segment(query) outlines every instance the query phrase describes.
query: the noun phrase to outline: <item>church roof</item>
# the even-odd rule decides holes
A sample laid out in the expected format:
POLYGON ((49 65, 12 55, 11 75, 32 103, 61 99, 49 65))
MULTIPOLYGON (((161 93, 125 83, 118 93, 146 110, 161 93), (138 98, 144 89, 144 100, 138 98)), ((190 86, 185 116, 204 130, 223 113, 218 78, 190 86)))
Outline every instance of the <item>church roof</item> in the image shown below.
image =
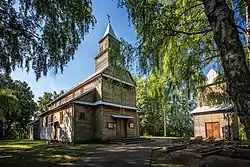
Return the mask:
POLYGON ((102 69, 94 73, 81 82, 77 84, 73 87, 67 91, 63 94, 51 101, 48 105, 50 105, 55 102, 62 98, 63 97, 64 97, 70 93, 72 91, 78 87, 79 87, 85 84, 90 80, 100 74, 108 68, 103 68, 105 69, 102 69))
POLYGON ((104 68, 96 72, 88 77, 84 80, 73 87, 67 91, 63 94, 58 97, 48 104, 48 105, 52 105, 50 104, 54 103, 60 99, 64 97, 79 87, 82 86, 88 82, 92 79, 96 77, 100 74, 101 76, 101 74, 106 77, 110 79, 115 80, 119 82, 123 83, 127 85, 134 86, 134 84, 127 82, 111 76, 107 74, 103 73, 109 68, 107 67, 105 68, 104 68))
POLYGON ((118 39, 115 34, 113 29, 110 23, 108 23, 106 30, 102 38, 102 39, 108 35, 108 34, 112 36, 114 38, 118 40, 118 39))

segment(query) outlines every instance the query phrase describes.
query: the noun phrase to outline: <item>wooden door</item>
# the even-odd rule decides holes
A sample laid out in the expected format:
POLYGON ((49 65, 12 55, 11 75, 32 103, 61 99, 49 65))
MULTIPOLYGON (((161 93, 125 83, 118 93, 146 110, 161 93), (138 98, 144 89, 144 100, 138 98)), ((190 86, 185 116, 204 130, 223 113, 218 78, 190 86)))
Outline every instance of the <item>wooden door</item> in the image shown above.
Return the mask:
POLYGON ((58 140, 58 132, 59 124, 60 123, 56 122, 54 124, 54 131, 55 135, 54 133, 54 139, 58 140))
POLYGON ((219 122, 215 122, 217 123, 213 123, 213 136, 217 138, 221 137, 220 136, 220 129, 219 122))
POLYGON ((125 119, 121 119, 121 137, 125 137, 126 139, 127 135, 127 120, 125 119))
POLYGON ((207 122, 206 124, 205 122, 206 133, 206 137, 212 137, 219 138, 220 136, 220 129, 219 122, 207 122))
POLYGON ((213 137, 213 134, 212 123, 205 123, 206 127, 206 137, 213 137))
POLYGON ((121 137, 121 119, 116 119, 116 137, 121 137))
POLYGON ((127 123, 127 119, 124 119, 124 136, 127 137, 127 128, 128 124, 127 123))
POLYGON ((125 119, 117 119, 116 122, 116 137, 127 137, 127 120, 125 119))
POLYGON ((125 130, 124 119, 121 119, 121 137, 125 137, 125 130))

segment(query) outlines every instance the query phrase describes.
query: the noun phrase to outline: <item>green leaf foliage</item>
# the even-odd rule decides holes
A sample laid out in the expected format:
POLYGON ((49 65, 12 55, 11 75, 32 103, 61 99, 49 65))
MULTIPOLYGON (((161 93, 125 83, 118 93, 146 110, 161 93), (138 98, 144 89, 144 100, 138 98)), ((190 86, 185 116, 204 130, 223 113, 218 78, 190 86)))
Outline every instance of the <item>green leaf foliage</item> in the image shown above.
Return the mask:
POLYGON ((64 94, 64 90, 61 90, 58 94, 55 90, 53 93, 45 92, 44 91, 43 95, 39 97, 37 101, 39 109, 40 114, 41 113, 46 111, 47 109, 48 111, 47 105, 53 101, 55 99, 63 94, 64 94))
POLYGON ((129 14, 129 18, 135 27, 137 34, 138 43, 134 52, 135 59, 139 61, 138 66, 140 71, 144 74, 159 71, 165 75, 166 79, 171 80, 174 82, 180 82, 186 80, 195 82, 201 80, 202 70, 209 62, 217 57, 217 52, 212 36, 212 30, 207 22, 202 3, 198 1, 172 1, 150 0, 138 0, 132 1, 128 0, 120 1, 122 6, 126 8, 129 14))
MULTIPOLYGON (((197 87, 203 85, 205 80, 204 71, 209 64, 216 64, 218 69, 221 70, 221 61, 218 48, 214 41, 212 29, 208 22, 202 1, 191 1, 185 0, 181 1, 171 0, 166 1, 162 0, 119 0, 119 6, 126 8, 131 22, 135 28, 137 35, 137 42, 135 46, 124 42, 128 51, 124 54, 130 62, 130 64, 136 65, 138 74, 147 80, 148 87, 147 94, 148 96, 156 98, 161 101, 158 105, 162 107, 162 112, 166 111, 166 118, 167 131, 176 127, 180 127, 185 130, 175 129, 175 133, 171 133, 171 135, 189 135, 193 132, 184 128, 183 124, 191 128, 192 122, 189 112, 194 108, 194 104, 197 91, 197 87), (182 134, 187 130, 191 133, 182 134)), ((239 6, 239 2, 233 1, 227 5, 235 3, 239 6)), ((237 24, 242 25, 239 21, 235 16, 237 24)))
POLYGON ((92 13, 91 1, 85 0, 25 0, 15 1, 17 0, 0 0, 0 7, 0 68, 4 70, 6 74, 11 73, 17 67, 24 67, 28 72, 31 68, 35 73, 38 80, 42 75, 46 75, 49 70, 53 70, 56 74, 59 69, 62 73, 64 67, 73 57, 81 41, 88 32, 91 27, 93 27, 96 21, 92 13))
POLYGON ((188 99, 189 97, 182 91, 176 87, 172 87, 168 84, 160 81, 157 81, 157 77, 152 74, 147 79, 137 78, 136 81, 136 92, 137 106, 141 109, 143 113, 140 117, 140 125, 141 135, 153 135, 162 136, 164 133, 164 126, 166 126, 166 136, 193 136, 193 122, 190 113, 191 110, 194 109, 194 101, 188 99), (164 117, 164 112, 166 112, 166 117, 164 117), (166 124, 164 124, 164 118, 166 121, 166 124))
POLYGON ((34 100, 33 101, 34 96, 31 90, 31 89, 26 82, 22 82, 17 80, 13 80, 9 77, 7 76, 0 75, 0 95, 1 109, 0 107, 1 113, 1 117, 4 118, 5 122, 7 126, 6 132, 6 136, 4 137, 11 137, 9 132, 13 128, 19 129, 21 131, 27 131, 27 129, 26 128, 32 117, 34 117, 37 110, 37 105, 34 100))

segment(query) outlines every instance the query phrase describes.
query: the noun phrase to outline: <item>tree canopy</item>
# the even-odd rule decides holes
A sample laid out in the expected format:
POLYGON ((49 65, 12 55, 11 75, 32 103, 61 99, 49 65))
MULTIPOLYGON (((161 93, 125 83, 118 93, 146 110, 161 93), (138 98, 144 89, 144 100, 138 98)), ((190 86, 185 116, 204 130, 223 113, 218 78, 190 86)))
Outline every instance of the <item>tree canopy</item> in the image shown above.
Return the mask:
POLYGON ((0 110, 1 114, 1 120, 6 122, 7 128, 5 132, 7 137, 11 136, 10 132, 15 128, 19 130, 20 131, 26 131, 26 127, 37 110, 37 105, 34 100, 33 101, 34 96, 31 90, 31 89, 26 82, 22 82, 17 80, 13 80, 9 77, 4 76, 0 74, 0 98, 1 106, 0 110))
POLYGON ((184 91, 179 87, 168 84, 170 83, 159 82, 158 77, 154 74, 150 74, 146 79, 138 78, 136 80, 136 92, 137 106, 144 112, 140 117, 140 125, 141 135, 155 135, 174 136, 193 136, 193 124, 192 117, 189 112, 194 109, 195 106, 194 99, 190 99, 186 91, 184 91))
MULTIPOLYGON (((181 1, 169 0, 171 1, 153 0, 120 0, 119 5, 127 9, 131 23, 136 27, 138 44, 131 50, 131 54, 126 54, 126 56, 135 57, 135 60, 139 60, 139 69, 142 74, 156 74, 158 83, 164 83, 166 88, 172 86, 177 91, 185 91, 192 96, 195 95, 195 90, 197 86, 203 83, 204 79, 203 73, 205 68, 210 63, 216 64, 219 71, 225 75, 225 82, 227 82, 227 91, 234 105, 238 115, 247 132, 247 138, 250 138, 250 108, 249 104, 250 98, 250 73, 247 65, 248 54, 245 53, 245 33, 247 28, 243 26, 246 19, 242 18, 243 15, 247 16, 248 2, 235 0, 230 1, 216 0, 190 1, 186 0, 181 1)), ((171 91, 167 91, 167 96, 169 95, 174 98, 176 94, 171 91)))
POLYGON ((54 93, 44 92, 42 96, 39 97, 37 101, 39 109, 39 110, 41 113, 47 110, 47 108, 48 110, 47 105, 50 103, 55 99, 64 93, 64 92, 62 89, 58 94, 56 91, 52 92, 54 93))
POLYGON ((93 27, 96 21, 92 14, 91 1, 87 0, 73 0, 69 1, 65 0, 56 0, 52 1, 48 0, 22 0, 18 1, 14 0, 0 0, 0 68, 4 70, 6 74, 11 73, 17 67, 24 67, 28 72, 31 68, 35 73, 38 80, 42 75, 46 75, 49 70, 54 70, 55 74, 59 70, 63 71, 63 67, 72 59, 81 41, 88 32, 91 27, 93 27))

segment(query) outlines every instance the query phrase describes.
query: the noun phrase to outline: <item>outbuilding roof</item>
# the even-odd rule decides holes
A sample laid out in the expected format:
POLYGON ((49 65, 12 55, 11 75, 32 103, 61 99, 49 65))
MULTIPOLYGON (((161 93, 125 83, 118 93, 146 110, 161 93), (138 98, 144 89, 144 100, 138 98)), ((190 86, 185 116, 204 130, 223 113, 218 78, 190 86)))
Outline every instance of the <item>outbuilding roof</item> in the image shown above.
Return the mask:
POLYGON ((229 104, 230 103, 226 104, 220 104, 213 106, 202 106, 195 108, 192 112, 191 110, 191 114, 202 113, 208 112, 221 111, 227 111, 232 109, 233 108, 233 104, 229 104))

